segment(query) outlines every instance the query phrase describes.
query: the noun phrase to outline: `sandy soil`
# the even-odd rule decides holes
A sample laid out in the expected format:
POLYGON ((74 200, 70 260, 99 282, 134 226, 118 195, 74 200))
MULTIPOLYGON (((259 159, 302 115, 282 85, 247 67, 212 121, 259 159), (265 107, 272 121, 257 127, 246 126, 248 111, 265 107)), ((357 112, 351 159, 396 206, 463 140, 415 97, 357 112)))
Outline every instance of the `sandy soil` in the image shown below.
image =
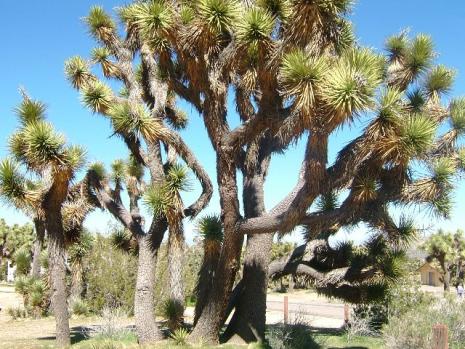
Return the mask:
MULTIPOLYGON (((52 347, 55 333, 55 323, 53 317, 35 320, 31 319, 26 319, 13 321, 6 311, 8 307, 15 307, 22 306, 22 298, 14 292, 14 288, 10 286, 0 285, 0 306, 4 309, 0 310, 0 348, 47 348, 52 347)), ((330 303, 326 298, 307 291, 298 291, 288 295, 289 299, 290 311, 289 322, 304 321, 310 325, 317 327, 338 328, 343 324, 343 312, 341 312, 343 305, 339 303, 330 303), (330 313, 318 315, 319 309, 330 309, 330 313), (300 308, 308 309, 308 313, 304 314, 294 309, 300 308)), ((283 322, 282 302, 285 294, 274 293, 269 295, 269 300, 267 316, 267 323, 274 324, 283 322)), ((89 318, 71 318, 70 323, 72 334, 76 339, 80 337, 91 328, 97 327, 102 324, 104 319, 97 317, 89 318)), ((193 316, 193 308, 189 306, 186 310, 185 318, 188 322, 193 316)), ((122 320, 125 326, 132 326, 132 318, 122 320)))

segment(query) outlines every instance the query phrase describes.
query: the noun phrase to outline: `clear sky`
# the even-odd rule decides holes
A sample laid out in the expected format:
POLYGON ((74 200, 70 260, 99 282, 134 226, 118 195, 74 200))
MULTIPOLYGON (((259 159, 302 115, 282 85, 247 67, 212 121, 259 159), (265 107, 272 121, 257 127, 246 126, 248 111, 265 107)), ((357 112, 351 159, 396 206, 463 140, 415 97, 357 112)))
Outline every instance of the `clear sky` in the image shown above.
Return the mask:
MULTIPOLYGON (((32 97, 42 100, 49 106, 48 116, 57 128, 65 134, 70 142, 83 145, 87 148, 89 161, 100 160, 109 165, 114 159, 127 157, 126 148, 118 138, 110 138, 111 132, 107 121, 83 108, 80 102, 78 93, 70 87, 64 76, 63 63, 69 57, 76 54, 88 57, 95 43, 89 36, 82 20, 92 5, 102 5, 109 11, 126 2, 114 0, 72 0, 68 1, 46 0, 37 1, 27 0, 4 1, 0 2, 0 20, 2 31, 0 58, 0 158, 7 155, 7 139, 17 124, 12 110, 20 100, 17 87, 24 86, 32 97)), ((434 39, 439 62, 454 68, 458 71, 455 87, 451 95, 465 95, 465 27, 462 22, 465 17, 465 2, 461 0, 427 1, 422 0, 358 0, 351 15, 360 44, 382 50, 385 37, 409 27, 412 33, 429 33, 434 39)), ((269 209, 284 196, 294 184, 303 152, 301 143, 287 153, 273 159, 266 187, 266 204, 269 209)), ((190 108, 183 104, 190 117, 189 127, 184 133, 187 142, 199 157, 214 181, 215 177, 214 156, 200 117, 190 108)), ((462 226, 465 212, 465 181, 459 184, 455 196, 455 207, 450 221, 439 221, 423 215, 419 217, 424 226, 454 229, 462 226)), ((357 133, 357 126, 364 125, 366 120, 360 120, 356 126, 340 130, 332 139, 330 147, 331 157, 357 133)), ((105 231, 111 219, 109 215, 99 211, 91 214, 86 223, 89 229, 105 231)), ((0 214, 9 224, 26 222, 27 218, 11 208, 1 205, 0 214)), ((218 211, 218 197, 216 193, 206 212, 218 211)), ((186 205, 192 201, 200 190, 196 187, 194 191, 185 196, 186 205)), ((189 241, 194 235, 193 224, 189 223, 186 228, 189 241)), ((354 231, 355 239, 361 239, 365 230, 361 229, 358 234, 354 231)))

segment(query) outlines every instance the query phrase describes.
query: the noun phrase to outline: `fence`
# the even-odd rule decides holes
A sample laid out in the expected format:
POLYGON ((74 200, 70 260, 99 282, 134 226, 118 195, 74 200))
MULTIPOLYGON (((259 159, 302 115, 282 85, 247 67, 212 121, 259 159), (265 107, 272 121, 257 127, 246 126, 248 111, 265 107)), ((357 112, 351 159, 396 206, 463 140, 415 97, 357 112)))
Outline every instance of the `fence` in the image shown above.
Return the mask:
MULTIPOLYGON (((350 320, 350 308, 348 304, 344 304, 343 308, 339 305, 333 304, 323 304, 319 305, 312 302, 311 307, 318 309, 309 310, 305 308, 311 304, 305 303, 289 303, 289 299, 288 296, 284 296, 283 301, 268 301, 267 303, 269 310, 283 310, 283 320, 286 325, 289 321, 289 313, 293 312, 297 313, 323 316, 332 315, 328 317, 341 319, 337 314, 338 312, 333 310, 337 309, 343 309, 343 310, 344 322, 347 326, 350 320), (334 307, 328 311, 328 308, 334 307), (321 309, 317 308, 321 306, 321 309), (322 310, 326 309, 326 312, 322 310)), ((440 324, 433 325, 432 349, 449 349, 448 340, 448 329, 446 325, 440 324)))

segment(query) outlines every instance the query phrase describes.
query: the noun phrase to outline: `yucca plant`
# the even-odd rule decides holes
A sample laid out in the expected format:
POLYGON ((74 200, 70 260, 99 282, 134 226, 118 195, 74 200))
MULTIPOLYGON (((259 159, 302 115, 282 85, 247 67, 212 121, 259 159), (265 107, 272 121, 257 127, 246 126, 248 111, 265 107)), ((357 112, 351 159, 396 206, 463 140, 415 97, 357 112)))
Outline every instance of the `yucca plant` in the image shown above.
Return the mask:
MULTIPOLYGON (((357 45, 349 16, 352 0, 291 1, 283 0, 199 0, 173 3, 167 1, 137 2, 119 9, 127 34, 124 39, 118 35, 112 20, 101 8, 92 10, 87 20, 91 34, 109 51, 96 57, 102 65, 112 61, 121 70, 111 73, 125 85, 122 95, 107 91, 81 60, 71 59, 66 70, 72 84, 81 90, 84 102, 91 110, 107 117, 138 163, 151 173, 146 186, 122 185, 132 193, 131 209, 126 209, 119 197, 120 189, 110 177, 95 175, 94 190, 105 208, 111 211, 136 236, 145 236, 146 231, 136 228, 142 219, 137 200, 144 196, 156 218, 152 226, 162 232, 163 223, 172 226, 181 210, 187 216, 191 209, 172 210, 182 204, 173 190, 165 187, 174 158, 181 158, 203 184, 208 183, 194 157, 172 125, 183 118, 175 104, 176 98, 183 99, 200 113, 215 152, 223 238, 208 292, 199 301, 204 309, 198 316, 189 340, 216 343, 228 311, 235 311, 224 338, 237 335, 251 342, 264 337, 268 271, 277 277, 291 271, 317 287, 320 292, 351 301, 379 298, 398 275, 402 254, 397 250, 407 242, 414 229, 391 217, 391 205, 417 205, 444 217, 451 208, 450 198, 454 176, 464 163, 464 151, 458 149, 462 132, 462 103, 446 105, 442 97, 451 90, 454 73, 447 68, 435 65, 436 55, 431 37, 423 34, 411 37, 407 31, 388 39, 386 54, 357 45), (285 153, 296 140, 304 141, 306 149, 296 184, 284 199, 271 208, 265 209, 265 184, 270 162, 276 153, 285 153), (270 252, 274 233, 285 234, 304 225, 306 242, 285 259, 270 266, 270 252), (361 222, 366 224, 374 238, 359 249, 346 245, 331 247, 327 240, 341 228, 357 226, 361 222), (348 126, 357 126, 359 136, 348 143, 330 164, 328 154, 334 134, 348 126), (319 209, 315 202, 329 193, 338 193, 340 204, 319 209), (241 252, 245 236, 247 240, 242 279, 233 292, 233 284, 241 264, 241 252), (234 101, 240 124, 232 128, 230 101, 234 101), (237 172, 241 170, 243 190, 238 189, 237 172)), ((140 323, 136 306, 136 323, 141 341, 154 339, 144 335, 158 331, 140 323)), ((139 237, 139 257, 153 258, 157 251, 142 251, 139 237)), ((163 233, 157 233, 150 243, 162 241, 163 233)), ((203 208, 208 201, 204 195, 196 208, 203 208)), ((146 289, 147 283, 139 282, 136 289, 146 289)))
POLYGON ((184 346, 188 344, 188 338, 189 332, 184 328, 178 328, 172 333, 170 337, 177 346, 184 346))
MULTIPOLYGON (((51 295, 52 307, 56 319, 57 337, 57 345, 62 347, 70 344, 67 296, 65 277, 66 272, 65 259, 68 239, 66 233, 65 226, 71 228, 83 221, 74 222, 75 212, 71 213, 64 210, 72 195, 71 181, 84 162, 84 149, 67 145, 63 135, 55 131, 52 125, 45 120, 45 109, 44 104, 33 100, 23 91, 23 101, 16 110, 20 122, 20 126, 10 139, 10 149, 12 157, 3 160, 0 164, 0 191, 3 198, 9 203, 29 214, 44 220, 48 235, 48 254, 52 287, 53 291, 51 295)), ((90 210, 90 205, 81 205, 79 211, 81 217, 90 210)))
POLYGON ((183 279, 185 244, 182 222, 184 215, 184 207, 180 192, 189 190, 190 186, 188 175, 187 168, 178 164, 169 164, 165 177, 165 182, 157 187, 151 188, 145 193, 144 200, 147 207, 159 216, 165 216, 167 220, 169 229, 167 256, 168 258, 169 282, 169 293, 170 301, 176 304, 180 308, 179 312, 183 313, 185 306, 185 297, 183 279))
MULTIPOLYGON (((65 72, 70 83, 80 91, 82 103, 92 112, 100 114, 110 121, 115 134, 122 138, 130 153, 128 161, 115 161, 109 174, 101 164, 93 164, 89 170, 92 197, 99 206, 109 211, 123 226, 130 236, 114 235, 113 239, 116 245, 134 251, 138 256, 138 274, 135 299, 135 319, 139 342, 143 343, 152 342, 161 338, 162 334, 155 323, 153 300, 154 274, 158 250, 168 225, 180 248, 183 240, 182 219, 186 216, 195 216, 210 201, 212 186, 208 176, 194 155, 176 131, 187 124, 187 116, 176 107, 176 97, 171 86, 165 84, 168 71, 160 68, 157 60, 170 55, 169 43, 178 24, 177 7, 167 1, 156 0, 144 2, 136 2, 118 9, 118 15, 127 32, 125 37, 120 36, 115 23, 102 7, 93 7, 85 19, 90 33, 98 42, 98 48, 93 50, 90 61, 76 56, 71 58, 65 63, 65 72), (186 208, 182 206, 176 190, 182 190, 176 177, 171 178, 175 171, 162 157, 163 149, 167 149, 167 158, 173 152, 192 170, 202 185, 202 194, 194 204, 186 208), (100 65, 105 78, 119 79, 123 86, 121 93, 115 93, 108 84, 92 72, 93 65, 100 65), (145 217, 139 206, 141 198, 150 195, 163 209, 156 209, 145 217), (129 204, 127 208, 122 198, 123 193, 127 193, 129 204), (174 187, 163 186, 169 182, 174 183, 174 187)), ((185 3, 182 7, 184 11, 184 20, 188 21, 191 12, 192 23, 196 21, 201 5, 185 3)), ((203 24, 212 20, 213 28, 218 22, 207 15, 203 24)), ((221 18, 221 8, 213 6, 218 12, 221 18)), ((184 303, 181 291, 177 297, 184 303)), ((175 268, 178 272, 183 268, 179 266, 175 268)), ((182 284, 176 288, 182 291, 182 284)))

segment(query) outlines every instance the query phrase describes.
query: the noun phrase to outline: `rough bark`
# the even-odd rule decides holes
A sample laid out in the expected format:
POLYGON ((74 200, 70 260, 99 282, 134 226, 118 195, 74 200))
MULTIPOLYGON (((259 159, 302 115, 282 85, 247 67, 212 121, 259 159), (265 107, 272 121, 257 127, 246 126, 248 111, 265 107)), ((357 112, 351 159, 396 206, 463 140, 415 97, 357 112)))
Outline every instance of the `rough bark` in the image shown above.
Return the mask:
POLYGON ((36 236, 33 246, 33 253, 32 266, 31 275, 36 278, 40 278, 40 256, 43 245, 45 234, 45 225, 43 221, 35 217, 34 221, 36 236))
POLYGON ((194 342, 213 343, 219 343, 219 333, 235 277, 239 267, 241 249, 243 241, 243 235, 238 233, 236 229, 236 225, 239 218, 239 203, 237 197, 236 168, 232 157, 222 154, 217 156, 217 169, 220 197, 220 204, 222 208, 222 217, 224 233, 224 240, 218 265, 215 274, 215 280, 207 301, 196 325, 190 336, 190 340, 194 342))
POLYGON ((47 218, 46 226, 48 234, 48 244, 49 266, 51 282, 51 305, 56 323, 56 341, 57 347, 62 348, 70 345, 70 337, 69 318, 66 283, 66 255, 64 235, 60 214, 47 218))
POLYGON ((84 289, 83 284, 83 278, 82 265, 80 261, 79 262, 75 262, 72 266, 71 271, 72 274, 70 292, 70 300, 74 301, 81 298, 84 289))
POLYGON ((168 253, 169 284, 169 292, 170 298, 183 313, 185 306, 185 299, 183 283, 184 248, 184 239, 182 227, 182 222, 178 222, 175 226, 169 226, 168 253))
POLYGON ((138 244, 139 250, 135 297, 134 305, 135 325, 139 343, 148 343, 160 340, 164 337, 155 321, 154 304, 154 297, 153 288, 155 281, 155 269, 156 265, 158 248, 154 249, 150 240, 150 236, 142 235, 138 237, 138 244))
POLYGON ((212 287, 214 277, 214 273, 217 265, 220 253, 221 245, 220 241, 210 241, 206 240, 204 243, 204 256, 201 268, 200 269, 196 289, 196 295, 197 301, 196 301, 193 325, 196 326, 199 318, 207 301, 208 294, 212 287))
MULTIPOLYGON (((271 250, 273 239, 273 233, 259 235, 248 235, 247 241, 242 282, 243 284, 242 290, 236 303, 236 307, 235 312, 224 334, 224 340, 228 340, 232 342, 249 342, 264 341, 265 337, 266 311, 266 296, 268 280, 268 268, 271 256, 271 250)), ((258 173, 244 177, 244 188, 243 192, 244 204, 244 209, 246 218, 258 217, 265 212, 263 184, 264 186, 264 173, 258 173)), ((264 166, 267 168, 267 161, 264 166)))

